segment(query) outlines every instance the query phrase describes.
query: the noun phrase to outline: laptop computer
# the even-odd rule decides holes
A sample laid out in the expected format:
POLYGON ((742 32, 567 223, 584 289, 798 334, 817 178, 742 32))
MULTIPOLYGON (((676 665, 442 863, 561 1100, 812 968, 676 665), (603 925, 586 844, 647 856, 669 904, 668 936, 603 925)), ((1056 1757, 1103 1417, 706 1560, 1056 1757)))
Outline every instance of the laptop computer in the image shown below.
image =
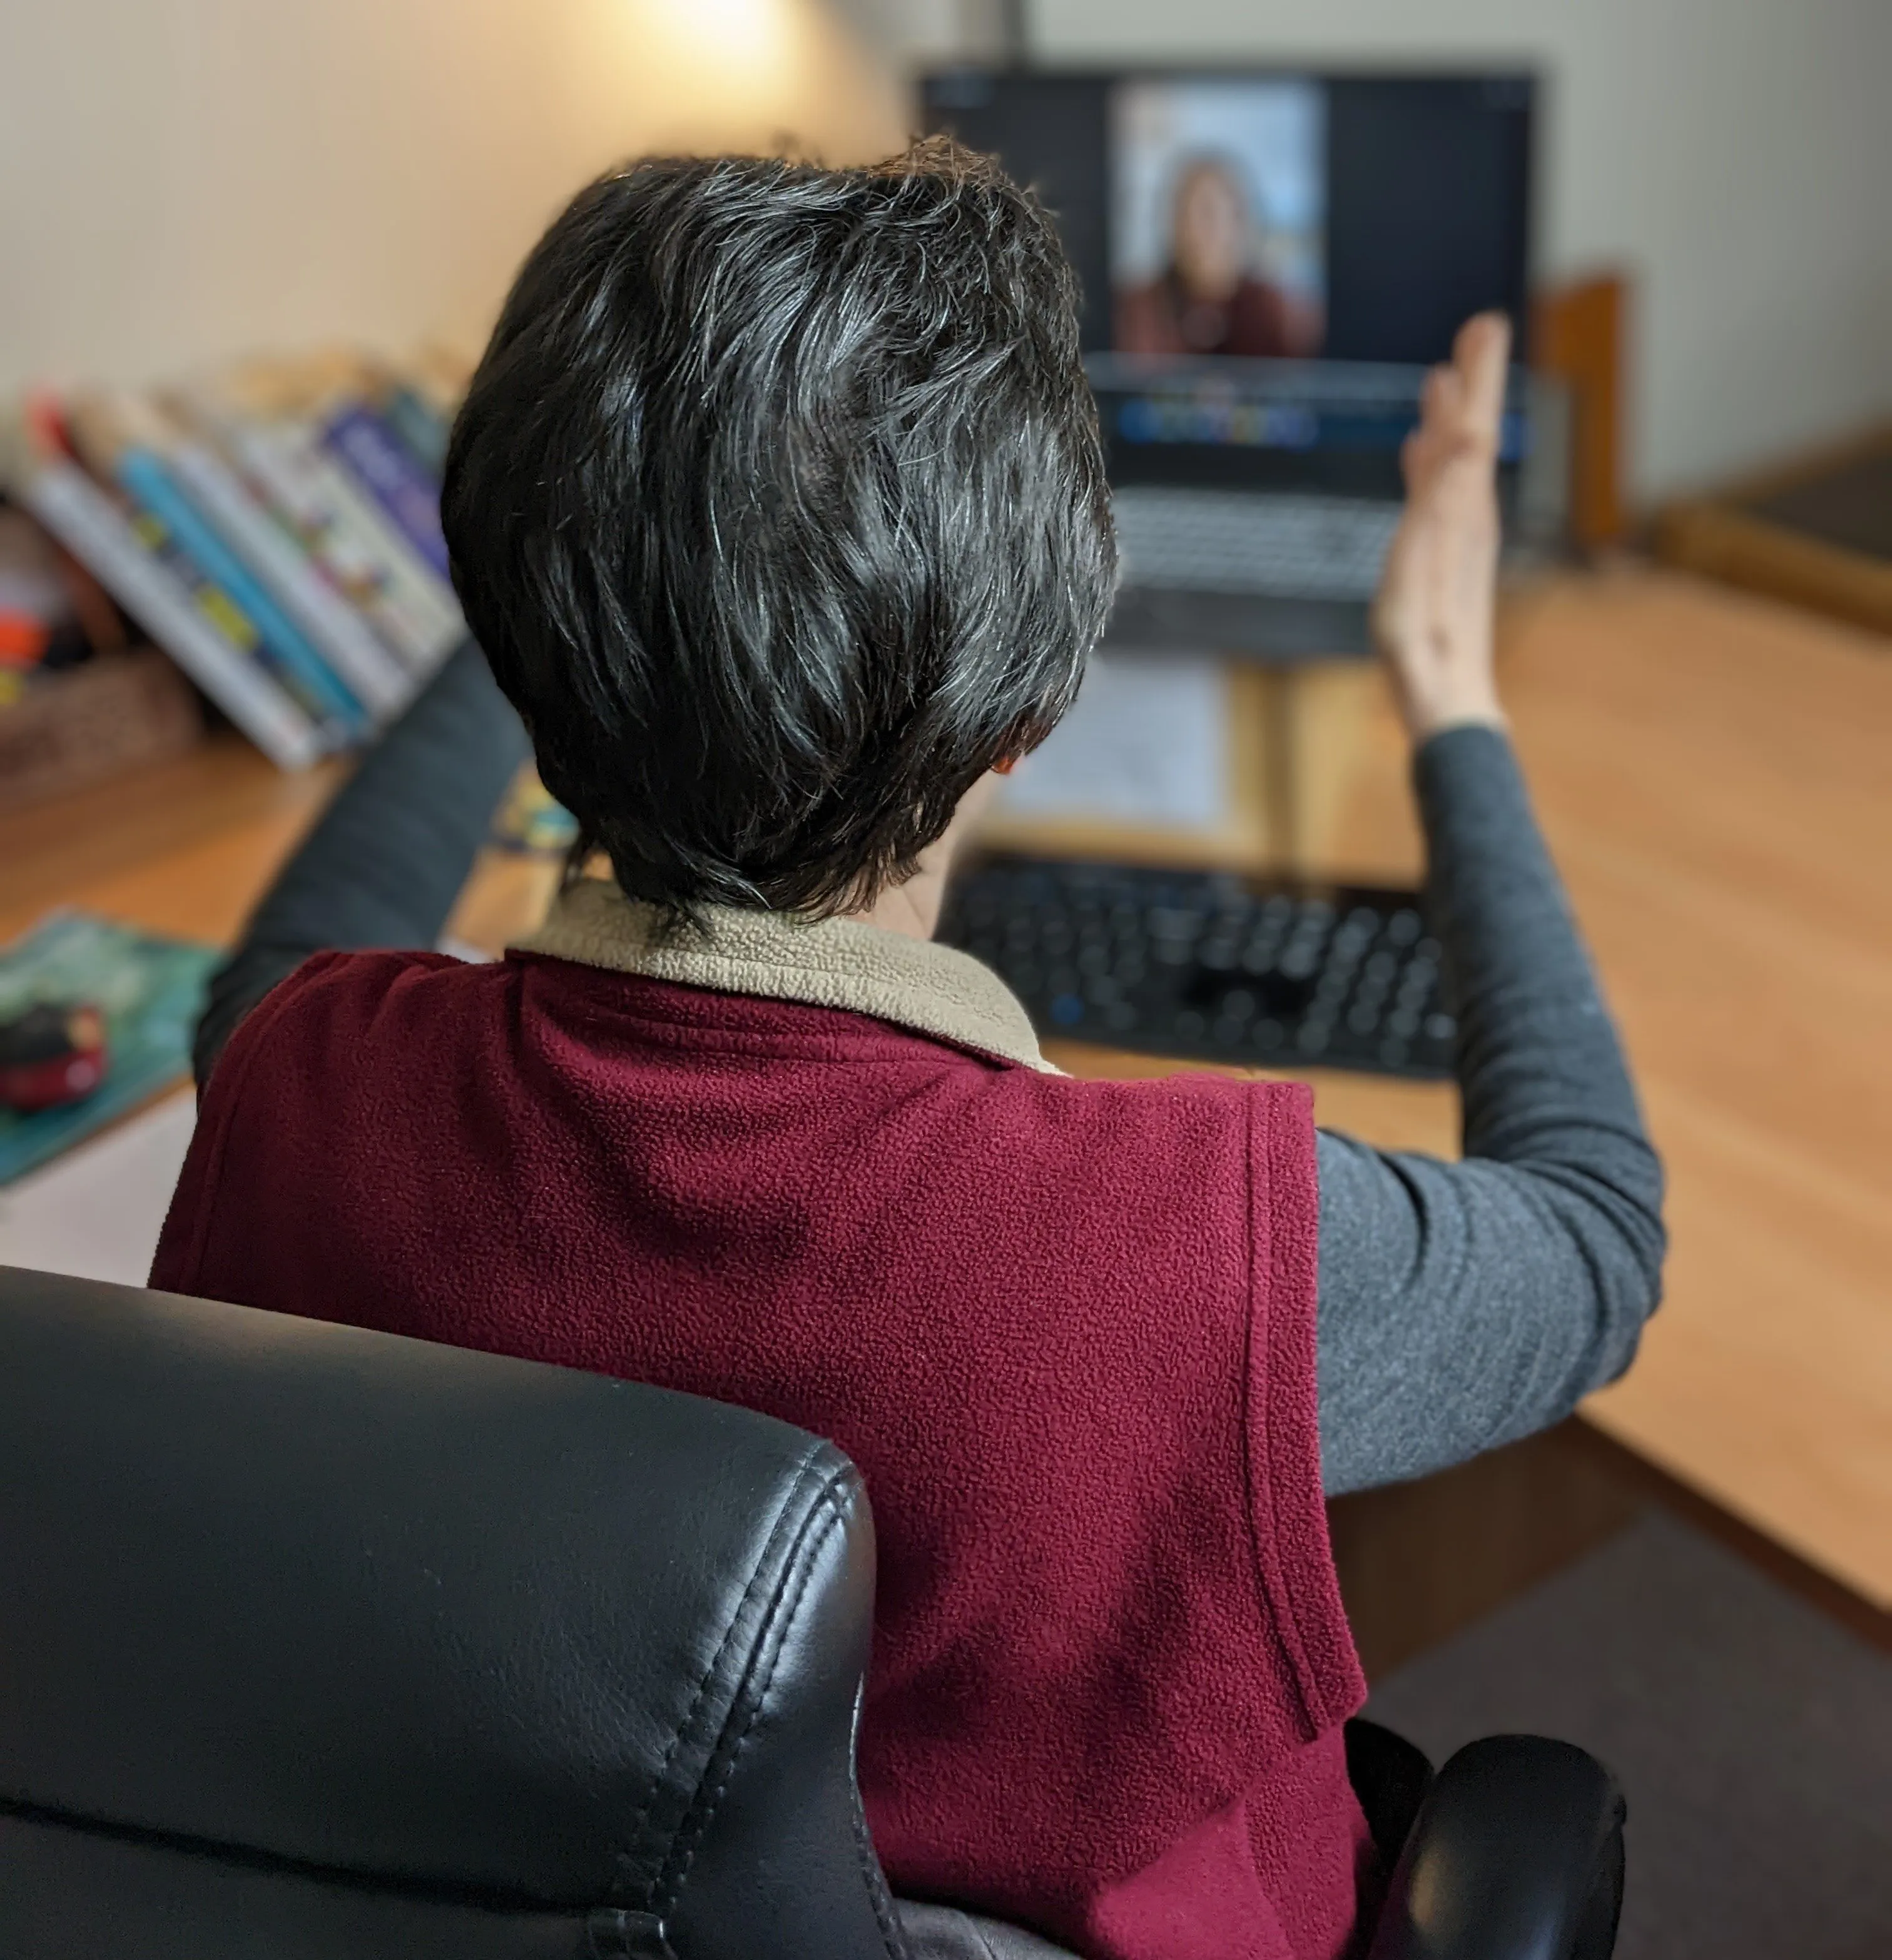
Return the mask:
POLYGON ((996 154, 1052 208, 1082 285, 1081 338, 1107 449, 1123 569, 1110 643, 1295 660, 1365 651, 1368 606, 1400 509, 1399 456, 1429 366, 1447 355, 1457 326, 1480 309, 1505 309, 1520 332, 1501 455, 1501 498, 1514 520, 1533 435, 1532 396, 1524 374, 1536 84, 1529 74, 1384 75, 1226 70, 1061 72, 951 68, 922 79, 925 123, 996 154))

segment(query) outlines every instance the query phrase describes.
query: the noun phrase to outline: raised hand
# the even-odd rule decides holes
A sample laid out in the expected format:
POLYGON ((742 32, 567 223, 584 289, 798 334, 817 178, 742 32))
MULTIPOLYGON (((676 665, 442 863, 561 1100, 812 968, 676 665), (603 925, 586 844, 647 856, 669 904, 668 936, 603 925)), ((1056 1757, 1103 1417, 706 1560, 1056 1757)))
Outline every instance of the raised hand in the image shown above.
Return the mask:
POLYGON ((1406 441, 1401 458, 1407 492, 1406 508, 1388 555, 1373 612, 1374 638, 1390 672, 1401 712, 1415 743, 1446 727, 1467 723, 1502 724, 1494 674, 1494 612, 1500 530, 1494 478, 1511 339, 1508 323, 1501 314, 1476 316, 1460 330, 1451 362, 1433 370, 1423 390, 1421 425, 1406 441))

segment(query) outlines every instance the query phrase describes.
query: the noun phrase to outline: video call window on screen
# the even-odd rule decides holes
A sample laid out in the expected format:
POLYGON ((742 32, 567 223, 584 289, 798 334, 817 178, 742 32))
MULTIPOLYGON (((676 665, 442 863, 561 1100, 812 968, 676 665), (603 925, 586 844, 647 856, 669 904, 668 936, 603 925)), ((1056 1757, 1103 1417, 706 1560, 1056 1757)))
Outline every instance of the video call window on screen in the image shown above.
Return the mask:
POLYGON ((1109 102, 1110 276, 1113 348, 1126 354, 1305 359, 1321 353, 1326 330, 1326 91, 1308 79, 1126 81, 1113 88, 1109 102))
POLYGON ((1481 308, 1502 307, 1522 329, 1528 285, 1534 81, 1527 75, 1327 75, 1254 72, 1074 73, 959 69, 926 77, 921 91, 927 124, 999 155, 1014 176, 1037 186, 1056 216, 1084 288, 1084 345, 1092 357, 1291 360, 1423 366, 1445 357, 1457 325, 1481 308))

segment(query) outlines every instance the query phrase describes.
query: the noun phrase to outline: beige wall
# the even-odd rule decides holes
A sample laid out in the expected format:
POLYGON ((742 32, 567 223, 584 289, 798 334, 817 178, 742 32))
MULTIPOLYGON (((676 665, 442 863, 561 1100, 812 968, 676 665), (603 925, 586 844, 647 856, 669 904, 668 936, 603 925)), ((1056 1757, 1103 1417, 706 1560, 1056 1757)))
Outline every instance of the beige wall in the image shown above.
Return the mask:
POLYGON ((1651 493, 1704 479, 1892 412, 1892 0, 1029 0, 1036 52, 1066 62, 1142 57, 1452 60, 1521 56, 1546 65, 1554 88, 1544 151, 1543 243, 1547 268, 1569 272, 1604 262, 1629 263, 1641 277, 1639 410, 1633 433, 1636 482, 1651 493))
POLYGON ((479 332, 521 254, 566 196, 612 159, 647 148, 773 145, 784 135, 836 158, 884 152, 900 139, 905 112, 891 76, 814 0, 0 0, 0 390, 40 377, 139 378, 238 352, 344 335, 396 350, 434 331, 479 332))

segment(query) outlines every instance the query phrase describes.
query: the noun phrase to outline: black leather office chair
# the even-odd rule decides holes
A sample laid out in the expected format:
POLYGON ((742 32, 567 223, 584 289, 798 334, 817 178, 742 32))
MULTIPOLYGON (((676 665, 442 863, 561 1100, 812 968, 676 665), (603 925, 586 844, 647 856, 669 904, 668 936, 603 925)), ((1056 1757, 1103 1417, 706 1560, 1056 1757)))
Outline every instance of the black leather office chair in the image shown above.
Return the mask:
MULTIPOLYGON (((0 1268, 0 1954, 21 1960, 1057 1960, 1043 1940, 944 1908, 891 1901, 865 1830, 853 1773, 853 1733, 872 1620, 873 1529, 858 1475, 830 1445, 753 1413, 607 1379, 233 1307, 0 1268)), ((1610 1950, 1620 1887, 1620 1798, 1599 1765, 1567 1745, 1509 1737, 1462 1752, 1434 1782, 1406 1842, 1371 1952, 1379 1960, 1599 1960, 1610 1950)))

